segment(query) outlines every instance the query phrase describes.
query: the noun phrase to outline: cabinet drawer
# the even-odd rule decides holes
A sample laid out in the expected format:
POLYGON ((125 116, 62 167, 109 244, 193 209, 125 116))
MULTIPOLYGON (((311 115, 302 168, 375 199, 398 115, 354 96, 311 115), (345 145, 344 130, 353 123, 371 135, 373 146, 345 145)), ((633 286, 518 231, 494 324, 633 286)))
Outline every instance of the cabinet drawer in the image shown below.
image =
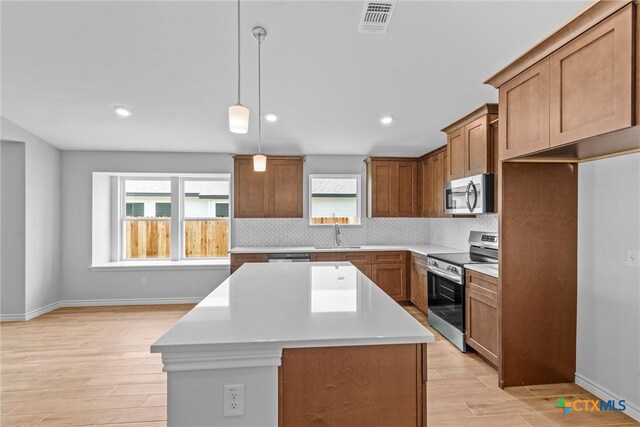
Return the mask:
POLYGON ((267 262, 268 259, 267 254, 259 253, 254 253, 250 254, 231 254, 231 264, 239 264, 255 262, 267 262))
POLYGON ((419 254, 411 253, 411 262, 417 264, 418 266, 422 266, 427 267, 428 264, 427 257, 419 254))
POLYGON ((348 252, 343 254, 344 260, 350 262, 354 264, 364 264, 362 263, 371 264, 371 252, 348 252))
POLYGON ((329 253, 322 252, 318 253, 312 253, 311 256, 311 261, 324 262, 340 261, 344 260, 343 254, 341 253, 329 253))
POLYGON ((245 263, 263 263, 268 261, 267 254, 257 253, 250 254, 231 254, 230 259, 230 272, 233 273, 245 263))
POLYGON ((401 251, 396 251, 392 252, 372 252, 372 261, 374 264, 383 263, 400 263, 406 260, 405 256, 405 252, 401 251))
POLYGON ((498 279, 492 276, 470 270, 466 270, 466 285, 469 287, 478 287, 484 290, 488 291, 497 295, 498 289, 498 279))

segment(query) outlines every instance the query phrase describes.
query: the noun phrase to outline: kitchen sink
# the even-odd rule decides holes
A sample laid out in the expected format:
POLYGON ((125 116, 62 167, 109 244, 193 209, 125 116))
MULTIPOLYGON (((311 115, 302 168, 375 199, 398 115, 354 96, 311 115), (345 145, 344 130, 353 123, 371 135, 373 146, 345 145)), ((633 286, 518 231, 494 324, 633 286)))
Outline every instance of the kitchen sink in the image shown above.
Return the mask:
POLYGON ((315 246, 315 249, 359 249, 362 247, 360 246, 337 246, 331 245, 329 246, 315 246))

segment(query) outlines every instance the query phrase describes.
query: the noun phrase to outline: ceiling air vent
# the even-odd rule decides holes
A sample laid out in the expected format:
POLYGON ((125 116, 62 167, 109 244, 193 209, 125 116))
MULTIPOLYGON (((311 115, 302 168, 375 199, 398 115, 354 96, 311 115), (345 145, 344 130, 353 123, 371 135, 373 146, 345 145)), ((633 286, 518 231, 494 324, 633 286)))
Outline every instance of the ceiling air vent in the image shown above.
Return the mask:
POLYGON ((387 0, 383 1, 366 1, 364 7, 358 30, 361 33, 368 33, 385 34, 389 25, 395 6, 395 0, 387 0))

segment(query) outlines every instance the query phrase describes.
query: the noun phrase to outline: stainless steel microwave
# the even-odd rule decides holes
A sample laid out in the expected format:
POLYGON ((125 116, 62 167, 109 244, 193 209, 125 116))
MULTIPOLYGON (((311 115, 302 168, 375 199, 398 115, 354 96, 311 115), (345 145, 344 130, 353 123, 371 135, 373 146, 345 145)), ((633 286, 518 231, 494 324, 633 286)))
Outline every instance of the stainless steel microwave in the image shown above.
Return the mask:
POLYGON ((444 192, 445 213, 450 214, 477 214, 494 212, 494 174, 481 174, 446 182, 444 192))

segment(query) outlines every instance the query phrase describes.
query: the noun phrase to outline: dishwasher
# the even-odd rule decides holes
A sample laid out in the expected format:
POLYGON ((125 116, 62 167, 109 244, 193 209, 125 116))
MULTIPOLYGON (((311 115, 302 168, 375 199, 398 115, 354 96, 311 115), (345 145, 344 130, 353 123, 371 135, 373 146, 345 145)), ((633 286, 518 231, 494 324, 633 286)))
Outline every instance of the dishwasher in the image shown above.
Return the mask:
POLYGON ((268 255, 268 263, 277 262, 310 262, 310 253, 273 253, 268 255))

